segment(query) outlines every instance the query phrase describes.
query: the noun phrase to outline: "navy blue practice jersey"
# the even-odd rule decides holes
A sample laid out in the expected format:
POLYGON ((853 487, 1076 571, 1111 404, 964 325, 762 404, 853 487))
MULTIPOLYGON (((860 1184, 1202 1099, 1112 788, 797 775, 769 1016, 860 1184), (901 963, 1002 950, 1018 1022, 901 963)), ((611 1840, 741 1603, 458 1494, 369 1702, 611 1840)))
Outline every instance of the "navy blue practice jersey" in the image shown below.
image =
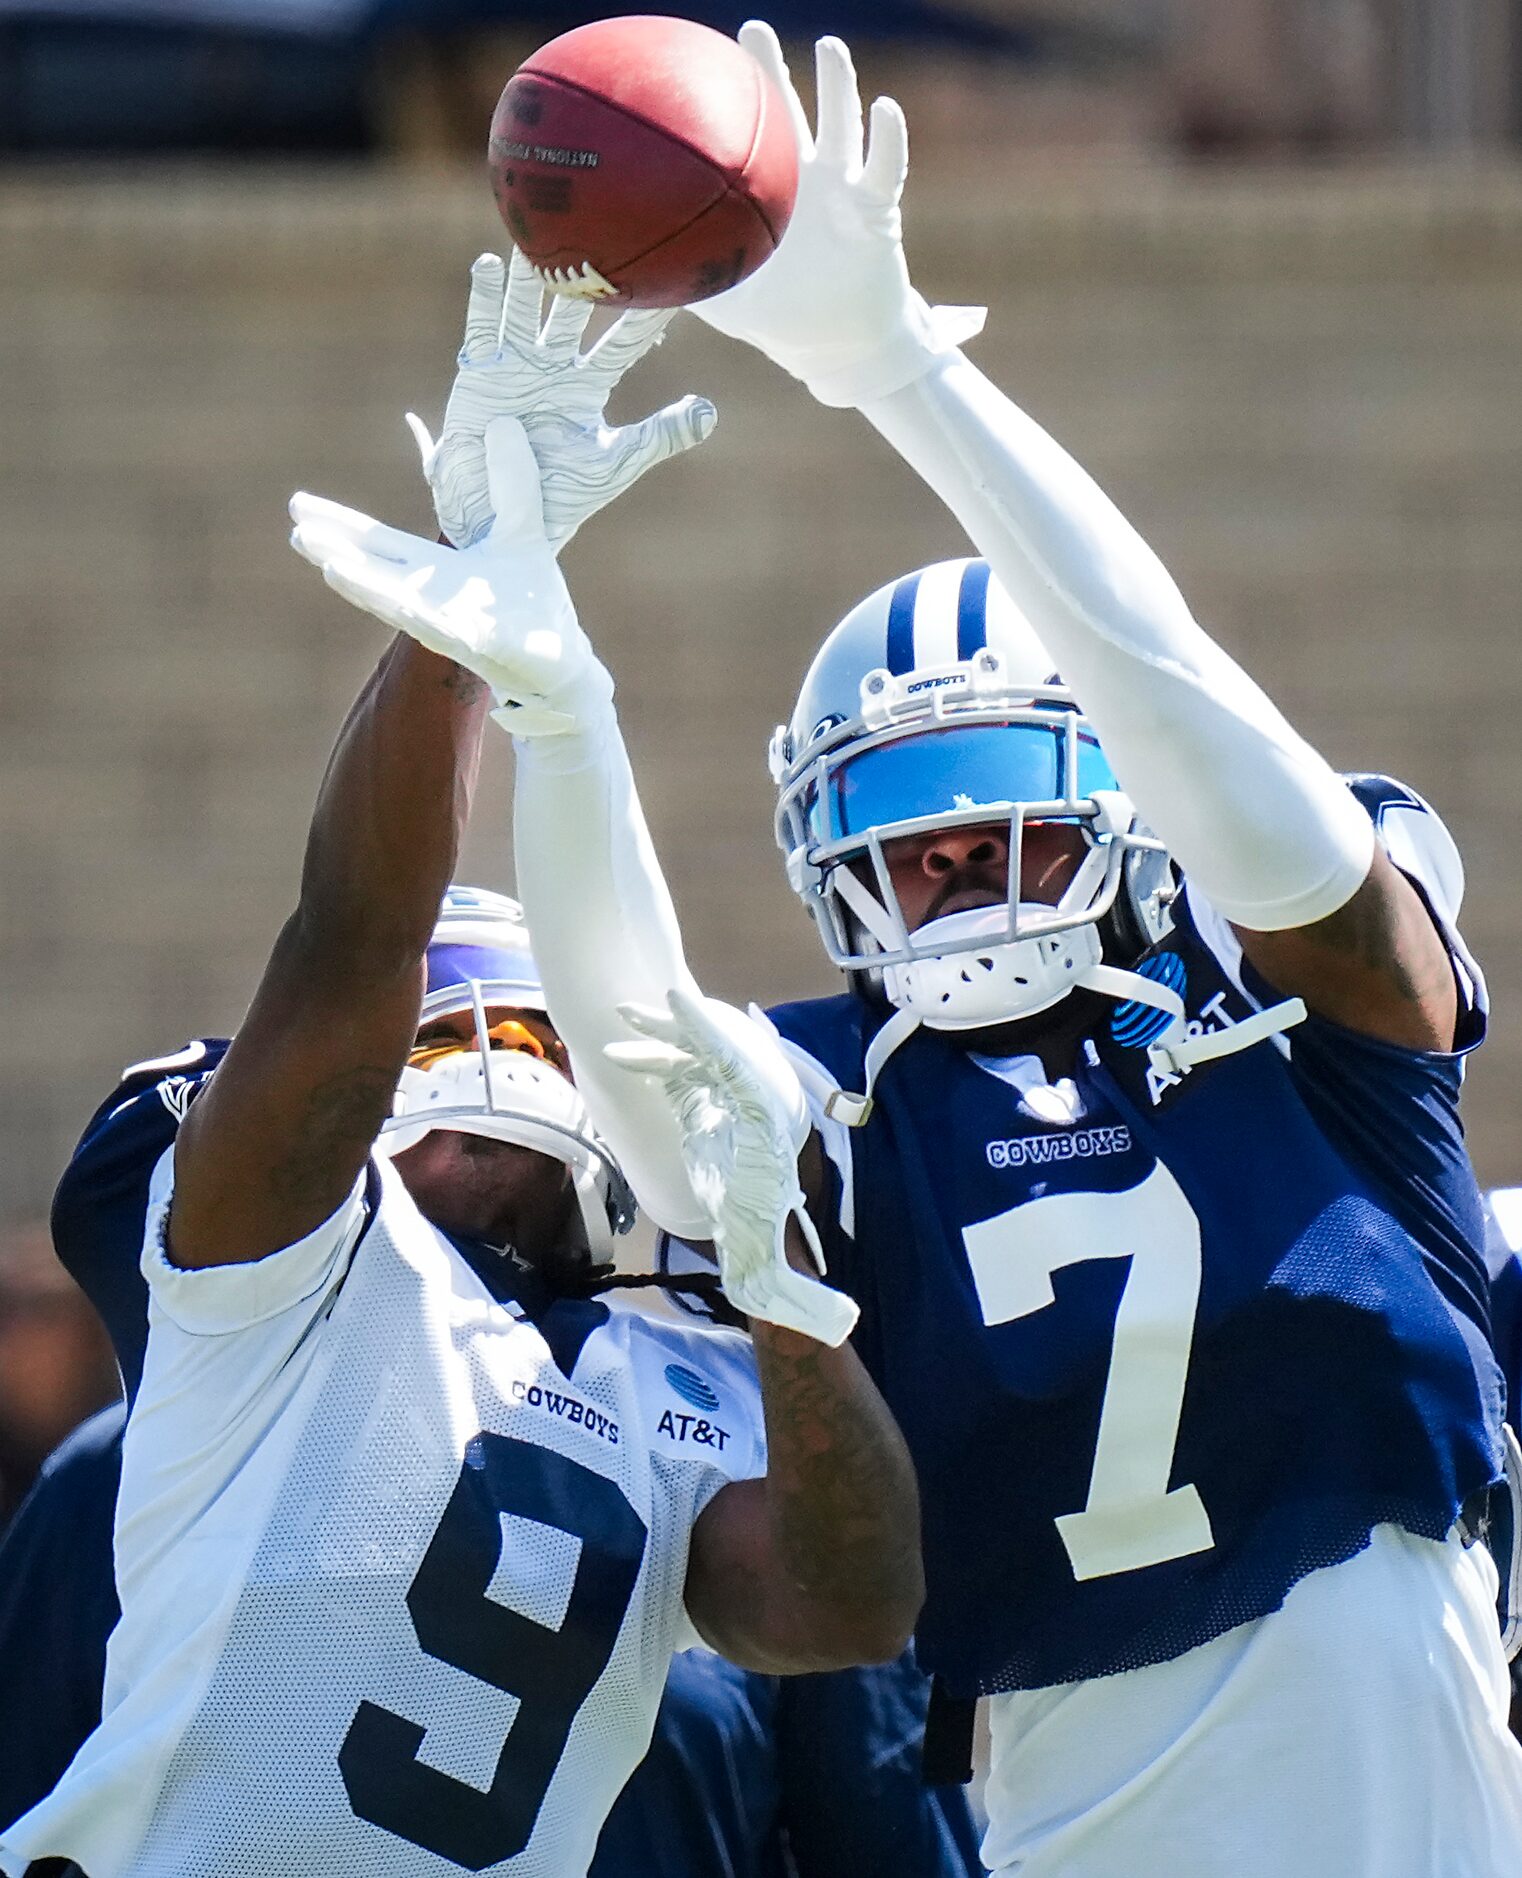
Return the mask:
POLYGON ((929 1687, 910 1650, 892 1663, 813 1675, 775 1677, 739 1668, 706 1650, 696 1649, 674 1656, 648 1756, 630 1780, 605 1823, 588 1878, 839 1878, 976 1878, 978 1835, 961 1786, 927 1787, 921 1776, 921 1750, 929 1687))
POLYGON ((51 1791, 83 1740, 100 1720, 107 1640, 120 1615, 112 1566, 112 1531, 119 1479, 125 1406, 118 1401, 77 1427, 48 1459, 0 1542, 0 1829, 9 1825, 51 1791))
POLYGON ((226 1039, 196 1039, 170 1055, 132 1066, 91 1117, 55 1192, 51 1216, 53 1243, 60 1260, 103 1319, 113 1344, 129 1402, 135 1397, 140 1380, 147 1335, 148 1291, 140 1267, 149 1184, 155 1165, 172 1142, 194 1095, 227 1051, 226 1039))
MULTIPOLYGON (((1465 1005, 1458 1053, 1427 1054, 1391 1047, 1312 1017, 1287 1033, 1177 1075, 1154 1067, 1146 1051, 1167 1020, 1139 1003, 1103 1011, 1074 1066, 1070 1121, 1023 1099, 1038 1064, 980 1059, 957 1034, 921 1028, 888 1060, 866 1125, 833 1133, 835 1200, 824 1223, 831 1276, 862 1305, 856 1344, 898 1419, 919 1468, 929 1594, 916 1639, 920 1658, 956 1695, 1042 1687, 1162 1662, 1277 1608, 1301 1576, 1355 1555, 1382 1521, 1437 1540, 1500 1473, 1500 1382, 1490 1343, 1480 1204, 1457 1117, 1462 1054, 1483 1035, 1483 986, 1456 937, 1452 954, 1465 1005)), ((1192 1030, 1227 1028, 1275 1001, 1217 914, 1186 892, 1173 930, 1138 967, 1181 993, 1192 1030)), ((847 1090, 863 1088, 864 1053, 886 1010, 852 994, 775 1010, 777 1028, 847 1090)), ((1355 784, 1396 860, 1419 880, 1421 800, 1381 778, 1355 784)), ((1443 925, 1441 883, 1423 889, 1443 925)))
MULTIPOLYGON (((51 1456, 0 1545, 0 1742, 0 1827, 7 1826, 49 1793, 100 1716, 107 1641, 120 1615, 111 1548, 126 1406, 118 1403, 80 1426, 51 1456)), ((168 1057, 132 1067, 91 1117, 57 1189, 51 1218, 55 1250, 107 1325, 130 1400, 140 1381, 147 1334, 147 1287, 139 1270, 149 1183, 154 1165, 172 1141, 194 1092, 226 1051, 225 1040, 195 1040, 168 1057)))

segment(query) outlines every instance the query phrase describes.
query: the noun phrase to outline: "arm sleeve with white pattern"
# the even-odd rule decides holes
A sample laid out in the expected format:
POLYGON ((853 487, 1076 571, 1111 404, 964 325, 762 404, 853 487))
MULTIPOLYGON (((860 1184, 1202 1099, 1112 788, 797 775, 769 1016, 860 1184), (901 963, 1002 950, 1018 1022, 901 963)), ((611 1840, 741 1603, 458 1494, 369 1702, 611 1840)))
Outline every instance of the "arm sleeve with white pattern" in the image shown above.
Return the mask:
POLYGON ((1366 878, 1374 854, 1370 822, 1333 769, 1291 728, 1255 682, 1200 628, 1158 557, 1081 467, 960 353, 952 353, 901 391, 863 406, 864 414, 955 514, 1040 637, 1099 734, 1118 778, 1142 816, 1227 919, 1252 930, 1280 930, 1311 924, 1345 905, 1366 878))
POLYGON ((700 996, 686 961, 677 917, 647 827, 616 715, 610 705, 575 731, 555 739, 515 739, 514 844, 517 888, 533 940, 550 1014, 567 1047, 577 1083, 595 1125, 618 1159, 643 1209, 656 1225, 680 1237, 707 1238, 712 1224, 689 1184, 678 1122, 658 1087, 609 1063, 602 1053, 607 1044, 638 1039, 617 1013, 624 1002, 663 1008, 673 987, 700 996))

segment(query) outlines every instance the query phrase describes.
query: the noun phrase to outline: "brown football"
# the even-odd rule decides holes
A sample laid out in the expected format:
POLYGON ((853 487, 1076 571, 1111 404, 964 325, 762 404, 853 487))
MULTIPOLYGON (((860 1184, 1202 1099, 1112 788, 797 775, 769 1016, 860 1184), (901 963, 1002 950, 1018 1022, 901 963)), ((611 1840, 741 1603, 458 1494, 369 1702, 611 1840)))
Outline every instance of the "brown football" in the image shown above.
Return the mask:
POLYGON ((520 67, 503 90, 491 127, 489 158, 494 195, 512 240, 555 290, 636 306, 680 306, 736 285, 769 257, 788 225, 798 184, 798 148, 784 101, 755 61, 735 41, 695 22, 660 16, 625 16, 587 24, 551 40, 520 67))

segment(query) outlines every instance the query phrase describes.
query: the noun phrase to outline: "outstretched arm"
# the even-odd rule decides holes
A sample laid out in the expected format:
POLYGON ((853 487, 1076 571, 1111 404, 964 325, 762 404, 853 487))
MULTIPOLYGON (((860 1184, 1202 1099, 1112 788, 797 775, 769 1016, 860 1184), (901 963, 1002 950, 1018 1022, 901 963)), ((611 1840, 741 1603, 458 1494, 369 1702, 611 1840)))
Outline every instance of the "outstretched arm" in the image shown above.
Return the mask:
POLYGON ((1187 872, 1237 930, 1247 957, 1277 989, 1347 1026, 1414 1048, 1447 1049, 1453 1043, 1458 993, 1445 945, 1416 889, 1379 848, 1364 810, 1324 759, 1293 730, 1254 681, 1201 629, 1157 556, 1076 462, 967 360, 954 354, 908 386, 865 406, 864 413, 949 504, 1047 646, 1084 707, 1143 818, 1160 833, 1187 872))
POLYGON ((1457 995, 1444 944, 1416 889, 1377 849, 1368 819, 1332 769, 1292 730, 1257 686, 1198 625, 1157 557, 1073 459, 954 348, 975 322, 958 309, 930 309, 908 284, 898 208, 907 172, 907 139, 898 106, 878 99, 866 143, 850 54, 836 39, 818 45, 818 132, 811 137, 771 30, 752 23, 740 37, 792 100, 804 161, 798 208, 775 258, 745 284, 693 309, 711 324, 759 347, 830 405, 858 407, 953 511, 1046 644, 1097 730, 1138 809, 1240 935, 1246 954, 1278 988, 1337 1021, 1411 1047, 1451 1046, 1457 995))
MULTIPOLYGON (((894 1659, 905 1646, 923 1601, 917 1485, 903 1438, 849 1344, 833 1349, 793 1332, 752 1323, 768 1442, 768 1472, 763 1479, 731 1483, 714 1497, 695 1525, 686 1586, 687 1609, 702 1636, 720 1653, 746 1667, 772 1674, 824 1670, 894 1659)), ((795 1239, 793 1255, 802 1268, 803 1248, 795 1239)))
POLYGON ((704 1215, 687 1184, 678 1135, 659 1092, 620 1075, 603 1057, 604 1046, 636 1037, 617 1007, 660 1002, 672 986, 695 995, 673 909, 654 856, 612 704, 612 685, 581 631, 553 559, 578 524, 650 466, 706 438, 716 418, 708 401, 689 397, 635 426, 609 428, 603 406, 622 376, 660 336, 670 312, 626 314, 595 346, 581 350, 591 306, 554 300, 541 323, 541 288, 525 262, 486 255, 474 264, 465 342, 439 443, 414 420, 443 532, 462 554, 420 543, 392 564, 370 552, 364 517, 351 517, 350 543, 335 545, 327 576, 355 602, 469 665, 489 681, 516 747, 515 868, 548 998, 590 1110, 651 1218, 675 1233, 702 1237, 704 1215))
POLYGON ((468 810, 489 698, 485 686, 458 666, 401 637, 389 648, 349 714, 324 776, 309 837, 299 902, 278 940, 251 1007, 220 1066, 186 1116, 177 1138, 169 1249, 175 1264, 192 1268, 259 1259, 302 1238, 330 1217, 350 1193, 386 1116, 416 1028, 426 950, 468 810))
POLYGON ((889 1659, 902 1650, 923 1598, 917 1487, 907 1448, 885 1404, 845 1340, 857 1319, 856 1305, 812 1276, 820 1250, 800 1185, 799 1118, 777 1072, 775 1039, 751 1018, 717 1001, 692 999, 674 990, 666 1008, 623 1012, 645 1041, 610 1047, 611 1059, 661 1090, 681 1133, 683 1158, 716 1250, 726 1296, 751 1318, 767 1430, 768 1470, 764 1478, 723 1488, 696 1523, 687 1584, 688 1608, 704 1637, 733 1660, 763 1671, 816 1670, 889 1659))
POLYGON ((651 840, 612 702, 564 738, 515 740, 514 849, 517 889, 535 939, 548 1004, 569 1051, 578 1087, 650 1219, 679 1238, 705 1238, 707 1216, 691 1190, 673 1111, 657 1086, 621 1074, 603 1053, 608 1046, 636 1039, 620 1007, 660 1004, 672 986, 696 998, 698 989, 686 962, 677 918, 651 840))
POLYGON ((691 397, 632 426, 610 428, 601 416, 609 392, 630 364, 659 340, 670 313, 629 314, 584 354, 580 346, 591 308, 560 303, 540 329, 540 291, 525 263, 487 254, 474 263, 458 371, 438 443, 412 418, 443 533, 465 553, 388 528, 339 505, 300 495, 293 501, 294 545, 338 591, 409 635, 392 647, 346 723, 321 790, 298 908, 282 934, 246 1022, 179 1135, 170 1239, 175 1260, 190 1266, 255 1259, 296 1241, 332 1215, 353 1187, 391 1103, 416 1028, 426 951, 467 814, 491 688, 467 668, 490 636, 473 598, 483 559, 511 594, 512 628, 551 642, 537 666, 541 695, 516 702, 518 720, 544 727, 575 722, 570 706, 596 696, 606 681, 576 630, 563 648, 554 635, 569 605, 553 556, 580 524, 658 462, 702 440, 713 424, 712 406, 691 397), (530 432, 579 444, 562 477, 542 481, 525 438, 530 432), (512 413, 492 463, 484 424, 495 413, 512 413))

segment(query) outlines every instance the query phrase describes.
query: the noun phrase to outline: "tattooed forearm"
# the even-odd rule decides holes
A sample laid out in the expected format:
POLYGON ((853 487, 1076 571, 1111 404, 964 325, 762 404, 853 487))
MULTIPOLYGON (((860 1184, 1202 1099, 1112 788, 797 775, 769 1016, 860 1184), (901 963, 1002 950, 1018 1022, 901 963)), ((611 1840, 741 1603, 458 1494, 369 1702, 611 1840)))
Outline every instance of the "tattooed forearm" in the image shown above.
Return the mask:
POLYGON ((1344 907, 1306 930, 1306 939, 1350 964, 1385 979, 1400 996, 1415 1002, 1447 987, 1452 977, 1447 954, 1433 931, 1431 919, 1412 891, 1397 901, 1368 882, 1344 907))
POLYGON ((365 1157, 391 1110, 396 1083, 395 1071, 379 1066, 358 1066, 331 1077, 312 1091, 304 1106, 300 1126, 290 1152, 268 1170, 269 1193, 282 1205, 296 1207, 326 1200, 335 1167, 365 1157))
POLYGON ((777 1562, 795 1589, 813 1603, 839 1609, 899 1612, 911 1624, 923 1597, 917 1486, 906 1447, 889 1413, 849 1346, 834 1350, 795 1334, 756 1323, 755 1344, 762 1382, 768 1443, 767 1498, 777 1562))
POLYGON ((459 665, 451 663, 447 666, 441 682, 443 688, 463 704, 474 704, 486 691, 485 682, 459 665))

